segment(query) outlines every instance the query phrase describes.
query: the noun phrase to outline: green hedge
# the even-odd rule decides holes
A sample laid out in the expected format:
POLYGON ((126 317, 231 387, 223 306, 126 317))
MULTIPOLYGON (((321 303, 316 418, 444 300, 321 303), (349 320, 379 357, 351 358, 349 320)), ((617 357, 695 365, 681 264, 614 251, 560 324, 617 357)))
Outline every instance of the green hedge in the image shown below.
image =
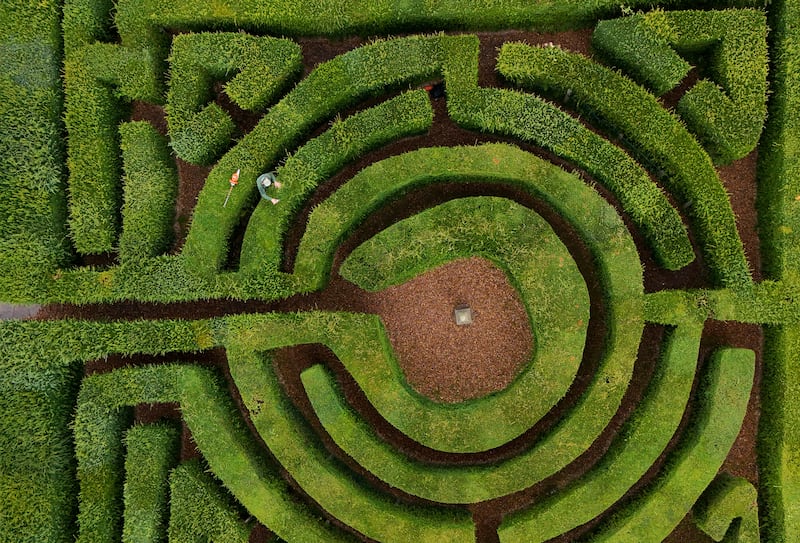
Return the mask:
POLYGON ((34 4, 23 0, 11 0, 0 3, 0 82, 0 213, 0 300, 22 302, 44 298, 53 270, 69 263, 71 254, 66 238, 66 199, 64 195, 65 177, 63 139, 60 125, 62 114, 59 8, 60 2, 45 0, 34 4))
POLYGON ((738 541, 742 543, 759 543, 761 540, 759 532, 758 493, 755 487, 746 479, 732 476, 726 473, 721 473, 709 486, 695 505, 692 511, 694 520, 697 526, 716 541, 723 541, 728 531, 732 528, 738 541))
POLYGON ((550 540, 597 517, 622 498, 656 461, 666 448, 679 426, 689 401, 697 368, 702 326, 696 324, 671 330, 667 338, 661 360, 641 401, 617 434, 607 452, 591 470, 562 489, 527 508, 504 518, 500 531, 502 540, 538 543, 550 540))
POLYGON ((92 375, 83 380, 78 398, 74 422, 75 454, 78 463, 77 477, 80 484, 78 522, 79 528, 78 542, 101 543, 118 539, 122 529, 122 489, 124 480, 123 445, 124 430, 131 424, 133 414, 131 406, 140 403, 162 403, 179 401, 176 375, 171 366, 153 366, 147 368, 92 375))
MULTIPOLYGON (((234 345, 227 350, 230 369, 252 421, 266 445, 304 492, 335 518, 371 539, 387 543, 406 543, 411 540, 435 543, 475 542, 474 526, 470 512, 465 509, 443 509, 430 506, 416 506, 406 505, 385 494, 377 492, 357 479, 341 464, 331 457, 284 394, 272 367, 269 354, 242 350, 234 345)), ((295 540, 274 529, 277 534, 289 541, 295 540)), ((304 532, 297 540, 312 540, 304 532)))
MULTIPOLYGON (((398 139, 423 132, 429 128, 433 120, 433 112, 426 92, 421 90, 404 93, 381 104, 333 123, 327 131, 306 143, 287 159, 285 165, 278 170, 278 178, 285 186, 272 192, 282 200, 277 206, 264 202, 257 207, 250 221, 242 249, 241 268, 243 273, 255 276, 266 273, 272 275, 278 273, 283 259, 284 236, 291 223, 316 188, 348 163, 374 149, 398 139)), ((321 264, 329 272, 331 262, 321 264)))
MULTIPOLYGON (((410 189, 442 181, 472 181, 511 184, 544 200, 569 221, 593 252, 606 291, 609 322, 613 329, 601 372, 608 379, 607 386, 600 384, 590 390, 576 417, 581 435, 589 435, 603 427, 603 417, 589 416, 589 410, 604 405, 600 412, 611 416, 629 380, 642 328, 641 268, 634 245, 619 218, 596 193, 577 178, 528 153, 503 143, 474 147, 428 148, 386 159, 363 170, 313 211, 297 255, 295 272, 301 288, 311 288, 324 279, 319 262, 327 262, 346 234, 371 213, 410 189), (601 227, 596 226, 598 217, 608 218, 601 227)), ((454 430, 457 418, 486 409, 480 402, 444 411, 435 404, 426 405, 399 387, 391 371, 385 368, 379 382, 375 371, 367 379, 363 369, 347 368, 381 414, 407 435, 433 448, 464 452, 488 445, 496 446, 506 442, 499 435, 475 434, 485 440, 480 442, 474 437, 464 443, 457 441, 463 432, 454 430)), ((518 420, 513 426, 504 429, 507 439, 517 436, 530 425, 518 420)), ((565 450, 552 456, 561 459, 574 452, 565 450)))
MULTIPOLYGON (((522 433, 548 412, 564 395, 571 385, 582 359, 589 317, 589 295, 583 278, 571 256, 549 224, 536 213, 503 198, 477 197, 454 200, 423 212, 390 227, 360 246, 347 258, 340 271, 344 278, 368 290, 374 291, 405 282, 451 260, 473 256, 483 256, 502 269, 519 294, 526 309, 536 345, 525 369, 507 389, 488 398, 466 402, 456 409, 437 408, 444 411, 444 420, 417 412, 414 417, 421 429, 414 434, 432 447, 464 451, 474 451, 494 448, 522 433), (449 420, 466 416, 471 423, 462 425, 449 420), (447 436, 446 442, 433 439, 433 431, 447 436), (559 284, 559 295, 554 295, 551 287, 559 284), (432 430, 423 430, 426 423, 432 430)), ((549 175, 559 184, 561 170, 545 170, 539 176, 549 175)), ((445 158, 442 168, 450 167, 445 158)), ((324 203, 317 209, 323 213, 324 203)))
POLYGON ((161 254, 168 249, 173 238, 173 226, 178 188, 178 174, 174 159, 169 151, 166 138, 160 135, 153 126, 146 122, 132 122, 119 125, 124 176, 122 219, 122 233, 119 240, 119 257, 121 261, 140 260, 161 254))
POLYGON ((118 124, 129 112, 120 98, 160 102, 162 90, 158 77, 157 64, 147 50, 136 51, 109 44, 93 44, 81 48, 66 59, 64 71, 66 99, 65 104, 65 120, 68 133, 68 146, 70 234, 77 252, 90 254, 110 251, 116 242, 121 204, 118 124))
POLYGON ((586 128, 582 124, 548 102, 537 97, 501 89, 478 88, 478 38, 474 36, 445 36, 440 39, 443 68, 448 90, 448 112, 458 124, 470 129, 510 136, 541 146, 578 165, 614 194, 625 212, 642 232, 660 264, 669 269, 680 269, 695 259, 693 249, 680 216, 657 185, 652 182, 647 173, 626 153, 586 128))
POLYGON ((95 374, 84 379, 79 396, 74 425, 78 478, 80 485, 78 522, 80 529, 78 540, 96 543, 115 540, 120 532, 122 469, 122 435, 130 419, 130 406, 145 403, 178 402, 185 422, 190 429, 195 442, 212 469, 250 513, 279 534, 290 540, 299 533, 326 541, 346 541, 338 529, 319 523, 315 515, 291 495, 287 485, 268 463, 251 436, 231 400, 228 393, 209 370, 195 366, 181 365, 157 365, 138 368, 127 368, 103 374, 95 374))
POLYGON ((289 40, 267 37, 258 37, 240 33, 198 33, 175 36, 170 57, 170 85, 166 110, 172 147, 177 155, 190 162, 201 164, 211 164, 220 153, 230 146, 236 130, 233 120, 216 103, 207 104, 213 99, 212 86, 215 81, 227 81, 225 91, 231 100, 246 110, 263 111, 283 89, 295 79, 302 67, 300 46, 289 40))
POLYGON ((697 11, 655 12, 598 23, 593 38, 593 45, 614 62, 661 94, 678 85, 691 67, 675 50, 695 54, 711 50, 710 69, 716 80, 701 80, 678 101, 677 111, 701 141, 717 163, 727 163, 746 155, 756 147, 763 128, 766 115, 767 68, 766 17, 764 12, 751 10, 697 11))
POLYGON ((498 61, 498 71, 518 84, 564 95, 567 89, 572 89, 572 100, 582 110, 598 115, 603 123, 622 133, 644 160, 653 162, 667 172, 663 180, 671 192, 684 203, 691 202, 688 212, 708 265, 716 282, 728 287, 744 287, 752 281, 728 196, 709 157, 678 119, 660 105, 655 97, 625 77, 578 54, 568 52, 557 47, 533 47, 519 43, 508 43, 502 47, 498 61))
POLYGON ((248 543, 252 525, 241 520, 240 516, 229 495, 223 491, 210 475, 206 473, 198 461, 189 461, 182 464, 172 471, 169 478, 170 493, 169 543, 194 543, 211 540, 215 543, 248 543))
POLYGON ((211 276, 223 266, 227 251, 227 241, 243 213, 258 196, 254 181, 258 175, 274 167, 288 149, 293 149, 317 125, 342 110, 366 98, 386 92, 390 88, 417 82, 431 75, 435 69, 435 48, 432 40, 419 36, 374 43, 348 52, 320 65, 272 108, 251 132, 223 156, 207 178, 195 209, 192 225, 182 252, 190 268, 202 275, 211 276), (228 179, 237 169, 241 169, 240 190, 234 190, 226 208, 221 205, 229 189, 228 179))
POLYGON ((6 353, 11 350, 4 346, 0 359, 3 369, 0 381, 0 503, 0 539, 7 542, 38 543, 45 541, 55 543, 72 543, 74 539, 74 499, 77 488, 74 479, 74 450, 70 428, 79 372, 74 364, 49 365, 50 359, 27 358, 10 361, 6 353))
MULTIPOLYGON (((607 205, 582 182, 530 155, 507 145, 496 144, 476 147, 424 149, 385 160, 363 170, 316 209, 312 213, 296 262, 295 272, 306 286, 324 279, 324 268, 318 263, 326 262, 346 232, 395 194, 402 194, 410 188, 439 180, 469 180, 511 183, 543 198, 571 220, 581 236, 590 243, 606 285, 609 302, 609 318, 615 327, 597 383, 576 415, 581 435, 593 435, 604 426, 603 419, 591 410, 612 414, 628 382, 642 327, 640 298, 641 270, 633 244, 624 234, 624 227, 614 213, 604 228, 596 228, 596 218, 604 215, 607 205), (392 177, 392 184, 387 184, 388 172, 392 177)), ((373 353, 381 350, 380 344, 372 346, 373 360, 369 364, 347 354, 344 348, 330 345, 330 341, 313 334, 302 338, 302 342, 324 342, 334 349, 379 412, 401 431, 434 448, 477 447, 474 437, 469 444, 455 441, 463 433, 456 430, 459 424, 467 424, 479 404, 444 409, 431 402, 422 402, 399 384, 403 382, 395 365, 373 353)), ((481 437, 492 440, 481 445, 496 446, 525 430, 530 425, 519 421, 505 430, 505 439, 498 435, 481 437)), ((361 325, 367 332, 358 342, 371 345, 386 334, 378 324, 361 325)), ((562 453, 549 450, 559 461, 577 451, 578 447, 562 453)), ((264 343, 260 348, 276 348, 281 345, 264 343)), ((292 335, 283 335, 279 341, 287 341, 292 335)), ((557 441, 554 437, 547 447, 553 447, 557 441)))
POLYGON ((698 410, 677 450, 669 457, 659 478, 588 540, 593 542, 640 543, 647 541, 660 541, 667 537, 682 520, 714 478, 725 460, 740 431, 750 397, 755 370, 755 352, 743 349, 722 349, 713 355, 700 386, 700 398, 698 410))
POLYGON ((167 512, 169 508, 169 471, 178 464, 180 453, 180 428, 169 424, 135 425, 125 433, 124 441, 127 452, 125 459, 125 479, 123 491, 124 515, 122 541, 126 543, 156 543, 164 540, 167 533, 167 512))
MULTIPOLYGON (((366 36, 406 33, 412 31, 437 30, 466 30, 521 28, 548 31, 583 28, 594 22, 598 17, 618 14, 621 8, 619 2, 612 0, 567 0, 555 3, 514 0, 479 0, 466 5, 458 0, 448 0, 431 3, 419 2, 359 1, 332 4, 321 0, 232 0, 223 5, 211 4, 200 9, 192 0, 177 0, 166 4, 157 0, 122 0, 119 10, 139 15, 141 21, 135 29, 135 38, 141 42, 156 23, 168 27, 256 27, 274 35, 318 36, 325 35, 337 37, 358 34, 366 36)), ((633 0, 624 6, 634 8, 648 8, 653 3, 642 0, 633 0)), ((723 0, 725 4, 742 5, 758 5, 758 0, 723 0)), ((660 4, 681 6, 684 2, 679 0, 668 0, 660 4)))
MULTIPOLYGON (((761 239, 763 269, 766 277, 782 281, 784 287, 796 290, 800 284, 800 209, 795 198, 800 192, 800 119, 797 114, 800 106, 800 3, 796 0, 779 0, 771 3, 770 36, 772 48, 771 99, 767 126, 759 151, 758 192, 759 232, 761 239)), ((758 444, 759 490, 761 502, 763 538, 771 542, 782 543, 800 540, 800 460, 797 455, 800 445, 800 433, 797 422, 800 418, 800 372, 795 358, 800 347, 800 327, 792 325, 781 328, 768 328, 766 334, 760 422, 758 444)), ((792 302, 798 298, 791 294, 783 298, 792 302)))

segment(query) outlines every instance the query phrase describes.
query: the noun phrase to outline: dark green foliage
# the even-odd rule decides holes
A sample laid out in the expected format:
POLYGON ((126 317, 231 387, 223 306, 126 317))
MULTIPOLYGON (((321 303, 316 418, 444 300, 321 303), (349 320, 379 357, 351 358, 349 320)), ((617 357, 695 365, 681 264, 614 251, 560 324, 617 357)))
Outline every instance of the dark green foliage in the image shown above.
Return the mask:
MULTIPOLYGON (((772 16, 770 20, 772 47, 771 100, 767 127, 759 153, 758 189, 759 231, 761 237, 763 270, 766 276, 780 281, 784 287, 795 288, 800 282, 800 207, 796 198, 800 193, 800 50, 800 4, 795 0, 779 0, 771 4, 772 16)), ((800 450, 800 397, 800 370, 797 363, 797 354, 800 347, 800 331, 796 324, 779 328, 769 328, 766 337, 758 448, 759 492, 764 540, 777 543, 789 543, 800 540, 800 461, 795 451, 800 450)), ((794 304, 800 298, 790 292, 782 298, 794 304)))
POLYGON ((235 127, 232 119, 215 103, 207 104, 213 99, 212 84, 216 81, 227 81, 225 91, 232 101, 246 110, 261 111, 292 81, 301 68, 300 46, 291 41, 268 37, 257 37, 239 33, 201 33, 176 36, 174 40, 170 60, 171 65, 170 86, 167 110, 172 146, 178 156, 192 163, 209 164, 232 143, 235 127))
POLYGON ((34 543, 70 543, 74 541, 74 496, 77 488, 74 479, 74 451, 69 426, 75 398, 75 391, 79 373, 74 364, 44 368, 37 365, 32 366, 29 359, 8 364, 3 353, 3 369, 0 381, 0 504, 0 540, 5 542, 34 543))
POLYGON ((627 154, 601 137, 586 129, 580 122, 538 97, 500 89, 477 88, 478 74, 478 41, 476 36, 441 37, 444 72, 448 87, 448 111, 455 121, 461 125, 472 129, 516 137, 546 148, 583 168, 614 194, 627 214, 642 231, 660 263, 668 269, 679 269, 694 260, 693 250, 680 216, 660 189, 651 180, 646 172, 627 154))
POLYGON ((135 426, 127 431, 124 438, 127 451, 125 459, 125 480, 123 492, 124 504, 124 517, 122 541, 126 543, 157 543, 163 541, 167 533, 167 516, 170 500, 168 478, 170 470, 177 465, 180 453, 180 427, 169 424, 153 424, 155 425, 135 426))
POLYGON ((498 68, 502 74, 524 87, 541 89, 563 96, 570 88, 572 98, 579 109, 600 117, 602 123, 621 133, 645 160, 651 160, 665 171, 664 182, 672 194, 685 203, 690 203, 688 211, 708 265, 716 282, 729 287, 742 287, 751 282, 750 272, 739 236, 729 198, 709 157, 676 118, 660 106, 655 97, 628 79, 580 55, 568 52, 556 47, 531 47, 517 42, 503 45, 498 61, 498 68))
POLYGON ((122 221, 123 229, 119 244, 120 261, 139 260, 157 255, 167 250, 172 240, 178 180, 175 162, 168 150, 166 138, 162 137, 148 122, 122 123, 120 130, 124 174, 124 205, 122 209, 122 221))
POLYGON ((46 0, 35 5, 22 0, 12 0, 0 3, 0 81, 0 199, 0 298, 7 301, 28 301, 42 297, 51 271, 68 263, 70 256, 66 241, 63 152, 59 123, 61 114, 58 2, 46 0))
POLYGON ((766 20, 765 13, 753 10, 689 11, 666 12, 657 10, 649 13, 598 23, 592 43, 618 65, 651 87, 659 95, 678 85, 691 67, 675 51, 691 53, 709 52, 711 80, 701 80, 679 100, 677 111, 702 142, 716 162, 724 164, 744 156, 755 148, 763 128, 766 112, 767 68, 766 20))
POLYGON ((169 479, 170 489, 170 508, 169 539, 170 543, 203 543, 208 540, 217 543, 247 543, 251 529, 250 524, 242 521, 231 497, 205 472, 199 462, 191 461, 182 464, 172 471, 169 479))
MULTIPOLYGON (((365 0, 332 3, 321 0, 230 0, 223 4, 211 3, 200 9, 193 0, 174 0, 168 3, 158 0, 128 0, 119 2, 118 25, 123 26, 129 34, 122 37, 136 43, 146 42, 153 35, 160 24, 168 27, 217 28, 254 27, 272 35, 315 36, 323 35, 340 37, 358 34, 365 36, 385 35, 432 30, 466 30, 525 28, 547 31, 584 28, 592 24, 598 17, 618 15, 621 7, 617 0, 564 0, 557 2, 531 2, 523 0, 477 0, 466 4, 460 0, 441 0, 431 3, 414 0, 400 2, 365 0)), ((623 5, 630 8, 650 8, 653 2, 642 0, 631 0, 623 5)), ((761 0, 723 0, 724 4, 743 5, 759 5, 761 0)), ((677 0, 665 0, 658 4, 679 6, 684 3, 677 0)))
POLYGON ((69 135, 68 145, 70 232, 75 248, 82 253, 99 253, 110 251, 115 244, 118 232, 121 203, 118 123, 125 118, 127 110, 120 98, 159 101, 161 92, 155 63, 148 50, 134 51, 116 45, 94 44, 80 49, 67 58, 65 65, 66 124, 69 135))
POLYGON ((141 403, 160 403, 180 401, 179 378, 180 368, 162 365, 92 375, 84 379, 78 399, 74 424, 75 454, 78 464, 77 475, 80 485, 78 522, 79 526, 78 542, 91 543, 111 542, 118 538, 122 528, 122 488, 124 476, 123 435, 132 420, 132 406, 141 403))

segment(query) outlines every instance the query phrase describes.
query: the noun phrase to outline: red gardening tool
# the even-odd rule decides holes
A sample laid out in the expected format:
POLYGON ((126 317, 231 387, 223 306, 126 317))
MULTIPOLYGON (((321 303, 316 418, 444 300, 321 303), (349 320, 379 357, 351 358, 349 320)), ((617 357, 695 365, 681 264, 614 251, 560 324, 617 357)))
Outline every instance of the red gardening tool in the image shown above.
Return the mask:
POLYGON ((233 189, 238 183, 239 176, 240 172, 240 169, 237 170, 231 177, 229 181, 230 185, 230 188, 225 200, 223 207, 226 207, 227 204, 233 189))

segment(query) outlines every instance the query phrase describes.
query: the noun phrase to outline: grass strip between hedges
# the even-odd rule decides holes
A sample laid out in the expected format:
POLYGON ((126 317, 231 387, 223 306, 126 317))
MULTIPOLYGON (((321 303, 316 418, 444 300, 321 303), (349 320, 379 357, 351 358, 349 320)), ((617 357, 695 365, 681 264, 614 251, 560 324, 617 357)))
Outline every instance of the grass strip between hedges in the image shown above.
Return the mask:
POLYGON ((498 70, 505 76, 524 87, 542 89, 563 94, 572 88, 572 98, 582 110, 594 113, 629 139, 645 160, 658 164, 667 174, 664 180, 670 191, 684 203, 691 202, 688 213, 715 282, 728 287, 744 287, 752 283, 750 272, 729 199, 709 156, 676 117, 662 107, 653 95, 623 76, 578 54, 568 52, 558 47, 533 47, 519 43, 506 43, 502 48, 498 60, 498 70))

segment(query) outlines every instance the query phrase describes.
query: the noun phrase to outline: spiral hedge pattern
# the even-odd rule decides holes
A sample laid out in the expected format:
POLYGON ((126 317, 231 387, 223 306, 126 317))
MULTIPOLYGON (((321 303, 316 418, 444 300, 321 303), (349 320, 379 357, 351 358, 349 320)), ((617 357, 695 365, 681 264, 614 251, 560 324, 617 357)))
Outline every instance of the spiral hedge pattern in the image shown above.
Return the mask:
POLYGON ((546 2, 341 3, 238 0, 204 3, 187 0, 46 0, 36 5, 14 0, 1 7, 0 57, 8 68, 1 80, 0 293, 9 302, 56 304, 89 317, 0 322, 0 539, 18 541, 223 541, 539 542, 796 541, 800 535, 797 404, 798 264, 800 41, 799 1, 717 3, 701 12, 676 3, 546 2), (380 315, 348 311, 279 309, 328 287, 334 274, 370 293, 404 284, 442 265, 477 256, 500 268, 522 301, 532 336, 532 353, 510 386, 486 396, 448 405, 425 397, 409 386, 380 315), (471 196, 448 199, 389 223, 342 252, 371 218, 386 216, 408 196, 467 186, 471 196), (176 243, 176 205, 187 170, 205 177, 184 237, 176 243), (754 195, 758 232, 744 232, 739 194, 731 189, 732 167, 751 176, 735 189, 754 195), (333 357, 287 370, 280 354, 305 345, 320 346, 333 357), (279 206, 259 198, 254 180, 272 169, 282 185, 279 206), (443 122, 475 144, 430 145, 430 133, 443 122), (115 306, 143 312, 140 318, 105 318, 115 306), (203 313, 206 301, 231 303, 222 314, 203 313), (319 43, 332 49, 324 61, 309 60, 319 43), (441 99, 422 87, 443 82, 441 99), (410 151, 393 153, 397 143, 414 142, 410 151), (163 111, 161 124, 140 111, 163 111))

